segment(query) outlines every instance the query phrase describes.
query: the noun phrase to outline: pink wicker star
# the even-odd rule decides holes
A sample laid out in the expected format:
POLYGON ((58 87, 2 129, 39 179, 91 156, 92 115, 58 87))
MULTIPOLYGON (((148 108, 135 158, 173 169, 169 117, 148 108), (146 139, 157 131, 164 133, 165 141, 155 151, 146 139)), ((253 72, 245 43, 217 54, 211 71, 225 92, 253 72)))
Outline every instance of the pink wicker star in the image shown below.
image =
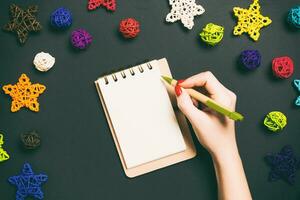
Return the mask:
POLYGON ((107 10, 114 11, 116 10, 116 1, 114 0, 89 0, 88 5, 88 10, 94 10, 99 7, 101 6, 106 7, 107 10))

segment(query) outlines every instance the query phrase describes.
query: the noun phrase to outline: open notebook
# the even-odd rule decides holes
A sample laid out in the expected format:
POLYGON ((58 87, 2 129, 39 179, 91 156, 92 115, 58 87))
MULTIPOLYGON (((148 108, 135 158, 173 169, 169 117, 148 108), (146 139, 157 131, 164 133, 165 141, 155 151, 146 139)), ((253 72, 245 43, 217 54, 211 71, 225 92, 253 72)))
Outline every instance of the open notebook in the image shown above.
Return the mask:
MULTIPOLYGON (((164 67, 168 73, 167 61, 164 59, 160 61, 156 60, 137 66, 106 76, 100 78, 95 82, 97 87, 102 104, 122 162, 125 172, 130 178, 183 160, 182 158, 175 160, 169 161, 167 160, 173 157, 190 151, 192 142, 187 142, 180 125, 183 118, 179 120, 174 110, 166 87, 164 83, 161 79, 161 75, 171 75, 162 73, 164 67), (164 162, 159 166, 156 164, 163 160, 168 162, 164 162)), ((193 152, 192 156, 196 155, 192 144, 193 152)), ((191 158, 190 154, 185 158, 191 158)))

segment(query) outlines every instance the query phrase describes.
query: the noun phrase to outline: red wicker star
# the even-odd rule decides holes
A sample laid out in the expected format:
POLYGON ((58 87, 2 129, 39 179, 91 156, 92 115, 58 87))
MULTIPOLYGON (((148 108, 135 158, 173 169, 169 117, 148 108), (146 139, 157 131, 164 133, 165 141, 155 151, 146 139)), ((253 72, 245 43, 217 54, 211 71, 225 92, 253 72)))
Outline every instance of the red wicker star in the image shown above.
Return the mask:
POLYGON ((88 3, 88 10, 94 10, 99 7, 101 6, 106 7, 107 10, 114 11, 116 10, 116 0, 89 0, 88 3))

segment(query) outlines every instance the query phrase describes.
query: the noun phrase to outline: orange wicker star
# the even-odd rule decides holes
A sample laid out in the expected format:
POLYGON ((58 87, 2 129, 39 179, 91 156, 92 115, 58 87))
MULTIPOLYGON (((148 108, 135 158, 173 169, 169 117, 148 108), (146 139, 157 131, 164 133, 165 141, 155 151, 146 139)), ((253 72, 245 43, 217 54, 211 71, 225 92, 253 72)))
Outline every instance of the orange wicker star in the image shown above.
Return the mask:
POLYGON ((4 93, 10 95, 12 99, 11 110, 12 112, 16 112, 20 110, 22 107, 26 107, 30 109, 31 111, 38 112, 39 110, 39 106, 38 99, 39 95, 43 93, 45 91, 46 87, 43 85, 36 83, 38 84, 31 84, 30 80, 26 74, 22 74, 19 79, 18 83, 14 84, 16 85, 11 85, 11 84, 3 86, 4 93))

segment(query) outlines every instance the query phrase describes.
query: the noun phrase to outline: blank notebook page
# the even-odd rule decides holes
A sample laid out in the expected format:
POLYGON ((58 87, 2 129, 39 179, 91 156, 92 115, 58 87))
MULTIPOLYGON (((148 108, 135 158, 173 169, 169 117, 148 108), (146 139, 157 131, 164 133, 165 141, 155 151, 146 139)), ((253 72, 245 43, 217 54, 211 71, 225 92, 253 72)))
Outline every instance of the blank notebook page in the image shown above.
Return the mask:
POLYGON ((145 72, 141 73, 137 67, 132 68, 136 75, 131 75, 129 69, 125 70, 126 78, 122 77, 120 72, 115 73, 118 80, 114 81, 111 75, 107 76, 109 84, 106 84, 104 78, 100 78, 97 82, 99 86, 110 119, 127 168, 132 168, 142 164, 162 158, 185 150, 186 146, 165 86, 161 79, 161 75, 159 70, 157 61, 151 61, 152 70, 145 65, 141 65, 145 72))

